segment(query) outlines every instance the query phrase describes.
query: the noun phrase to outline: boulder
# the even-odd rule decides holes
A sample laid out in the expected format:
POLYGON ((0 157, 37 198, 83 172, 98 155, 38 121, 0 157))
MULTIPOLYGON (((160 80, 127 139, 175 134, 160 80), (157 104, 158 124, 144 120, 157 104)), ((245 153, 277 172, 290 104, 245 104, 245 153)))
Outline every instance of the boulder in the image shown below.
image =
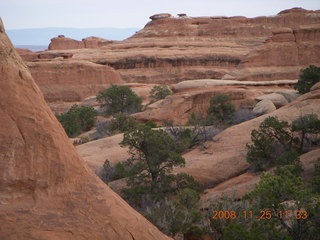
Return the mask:
POLYGON ((299 97, 299 95, 296 90, 280 89, 282 90, 278 90, 274 92, 280 94, 289 102, 289 103, 293 101, 298 97, 299 97))
POLYGON ((257 101, 268 100, 269 100, 273 103, 276 108, 279 108, 288 104, 288 102, 286 98, 282 95, 277 93, 270 93, 272 94, 263 95, 256 98, 257 101))
POLYGON ((141 215, 132 208, 89 170, 85 163, 79 156, 56 118, 47 105, 42 94, 22 60, 16 52, 3 30, 3 26, 0 21, 0 147, 0 239, 30 240, 39 239, 53 240, 62 239, 68 240, 103 239, 117 240, 122 239, 156 239, 160 240, 169 239, 141 215))
POLYGON ((275 110, 276 110, 276 108, 274 104, 271 100, 267 99, 265 99, 257 103, 254 107, 252 111, 256 116, 259 116, 264 114, 269 113, 275 110))

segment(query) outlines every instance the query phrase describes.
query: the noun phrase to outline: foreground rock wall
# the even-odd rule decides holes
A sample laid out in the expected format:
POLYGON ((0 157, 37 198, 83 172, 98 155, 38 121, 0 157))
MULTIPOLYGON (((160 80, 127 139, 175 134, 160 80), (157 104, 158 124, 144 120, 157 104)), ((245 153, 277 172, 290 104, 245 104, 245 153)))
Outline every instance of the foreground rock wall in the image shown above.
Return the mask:
POLYGON ((46 104, 44 98, 21 59, 14 50, 12 45, 6 35, 1 20, 0 22, 0 146, 0 239, 30 240, 38 239, 57 240, 118 239, 160 239, 158 240, 169 239, 133 209, 90 171, 79 157, 57 120, 46 104))

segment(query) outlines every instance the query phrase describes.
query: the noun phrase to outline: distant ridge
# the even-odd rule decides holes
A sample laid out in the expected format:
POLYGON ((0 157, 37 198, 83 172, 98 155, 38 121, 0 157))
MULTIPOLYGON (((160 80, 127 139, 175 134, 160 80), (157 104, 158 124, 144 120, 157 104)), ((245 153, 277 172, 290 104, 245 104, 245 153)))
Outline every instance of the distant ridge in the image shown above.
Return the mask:
POLYGON ((46 46, 48 46, 51 38, 61 35, 78 40, 88 37, 93 36, 99 37, 111 40, 123 40, 131 36, 141 29, 135 28, 64 28, 55 27, 51 28, 46 28, 24 29, 14 29, 6 31, 12 42, 15 46, 20 45, 46 46))

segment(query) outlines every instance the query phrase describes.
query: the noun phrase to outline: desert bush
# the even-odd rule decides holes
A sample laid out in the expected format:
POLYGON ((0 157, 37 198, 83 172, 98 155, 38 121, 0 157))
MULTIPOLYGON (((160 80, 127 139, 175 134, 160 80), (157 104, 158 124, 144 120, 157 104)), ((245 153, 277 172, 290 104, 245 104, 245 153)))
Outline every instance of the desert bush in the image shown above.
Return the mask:
POLYGON ((201 145, 206 141, 212 140, 212 137, 216 135, 216 134, 220 132, 220 130, 215 130, 208 127, 203 126, 185 127, 178 126, 178 127, 171 126, 171 127, 166 128, 166 130, 170 136, 174 141, 176 151, 180 153, 188 149, 190 149, 196 146, 200 146, 201 145))
POLYGON ((309 92, 311 87, 315 84, 320 81, 320 67, 314 66, 315 65, 310 65, 310 66, 306 68, 301 70, 301 73, 299 79, 295 88, 301 94, 303 94, 309 92))
POLYGON ((90 130, 94 125, 97 117, 98 113, 94 108, 85 106, 81 106, 74 104, 67 112, 56 116, 64 128, 66 132, 69 137, 74 137, 81 133, 82 132, 90 130))
POLYGON ((113 165, 108 161, 110 160, 105 160, 103 167, 102 173, 100 174, 103 181, 107 183, 112 181, 127 177, 130 175, 130 169, 126 162, 120 162, 113 165))
POLYGON ((294 164, 299 172, 299 161, 297 161, 297 156, 309 148, 318 144, 319 140, 320 126, 320 121, 316 115, 310 114, 298 118, 290 124, 286 121, 282 121, 275 117, 268 117, 260 125, 258 130, 253 130, 251 133, 252 144, 246 144, 248 150, 247 155, 247 160, 250 164, 252 170, 257 171, 264 170, 274 165, 294 164), (306 146, 308 142, 308 148, 306 146))
POLYGON ((145 124, 145 126, 147 126, 151 128, 157 128, 158 127, 156 123, 154 121, 150 120, 148 120, 145 124))
POLYGON ((210 101, 210 105, 207 111, 207 123, 212 124, 218 125, 221 124, 226 124, 230 123, 231 120, 235 111, 235 108, 231 101, 231 99, 228 95, 224 94, 219 94, 213 97, 212 97, 210 101))
POLYGON ((142 107, 142 99, 133 92, 129 87, 125 86, 116 85, 112 85, 111 87, 105 90, 100 92, 97 96, 97 101, 101 104, 100 106, 104 109, 104 113, 108 116, 109 116, 116 113, 128 113, 128 114, 137 112, 141 111, 142 107))
POLYGON ((129 147, 129 153, 131 157, 127 161, 131 167, 133 175, 128 180, 129 189, 124 189, 123 192, 127 199, 131 199, 135 202, 139 202, 140 197, 149 192, 155 198, 163 198, 165 193, 173 190, 171 184, 174 177, 171 173, 173 166, 184 166, 185 160, 176 151, 174 147, 174 142, 166 132, 162 130, 153 130, 149 127, 145 126, 140 126, 132 131, 125 133, 121 145, 129 147))
POLYGON ((292 122, 292 131, 293 131, 299 134, 300 144, 299 148, 299 152, 304 152, 309 150, 312 146, 317 145, 320 143, 320 136, 319 138, 320 130, 320 120, 317 116, 316 114, 309 114, 302 116, 292 122))
POLYGON ((118 113, 116 114, 115 114, 113 119, 110 122, 108 126, 109 131, 113 134, 117 133, 121 132, 120 133, 132 130, 136 128, 139 124, 135 119, 135 118, 127 114, 123 113, 118 113))
POLYGON ((166 96, 171 95, 172 95, 172 91, 166 86, 161 85, 159 86, 155 86, 151 89, 150 94, 150 96, 153 101, 157 101, 161 99, 164 99, 166 96))

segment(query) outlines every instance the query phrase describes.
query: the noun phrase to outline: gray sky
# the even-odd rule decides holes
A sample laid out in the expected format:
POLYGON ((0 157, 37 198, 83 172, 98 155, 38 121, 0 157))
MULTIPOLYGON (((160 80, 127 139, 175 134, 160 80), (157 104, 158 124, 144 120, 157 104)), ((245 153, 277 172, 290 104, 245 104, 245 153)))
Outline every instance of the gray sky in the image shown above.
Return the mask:
POLYGON ((320 9, 320 0, 158 0, 65 0, 0 0, 0 15, 7 29, 35 28, 52 27, 75 27, 79 28, 104 27, 112 27, 121 28, 134 27, 141 28, 149 21, 148 17, 157 13, 167 12, 173 14, 186 13, 190 16, 245 16, 249 17, 274 15, 282 10, 294 7, 301 7, 311 10, 320 9))

